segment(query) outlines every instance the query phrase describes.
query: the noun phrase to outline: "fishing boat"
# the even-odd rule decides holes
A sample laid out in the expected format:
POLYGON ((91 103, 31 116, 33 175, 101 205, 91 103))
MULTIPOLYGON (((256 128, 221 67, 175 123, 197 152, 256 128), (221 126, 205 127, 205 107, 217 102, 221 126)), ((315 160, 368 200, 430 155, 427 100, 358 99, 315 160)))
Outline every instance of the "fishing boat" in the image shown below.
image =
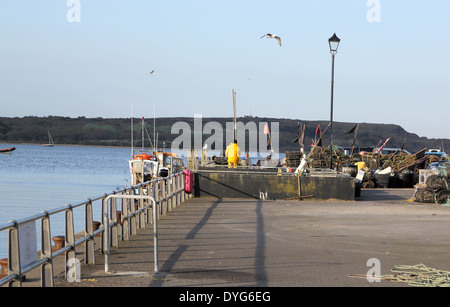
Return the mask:
POLYGON ((54 145, 54 144, 53 140, 49 131, 48 132, 48 136, 49 142, 46 144, 42 144, 43 147, 53 147, 54 145))
POLYGON ((15 147, 11 147, 11 148, 0 149, 0 153, 9 153, 9 154, 16 149, 15 147))
MULTIPOLYGON (((184 161, 174 153, 162 151, 157 151, 155 146, 153 146, 153 150, 146 150, 144 147, 144 135, 149 135, 143 117, 141 122, 142 144, 140 153, 136 154, 133 145, 133 136, 132 139, 132 157, 129 161, 129 166, 132 185, 134 185, 156 179, 169 176, 184 171, 184 161)), ((151 139, 149 137, 150 142, 151 144, 151 139)))

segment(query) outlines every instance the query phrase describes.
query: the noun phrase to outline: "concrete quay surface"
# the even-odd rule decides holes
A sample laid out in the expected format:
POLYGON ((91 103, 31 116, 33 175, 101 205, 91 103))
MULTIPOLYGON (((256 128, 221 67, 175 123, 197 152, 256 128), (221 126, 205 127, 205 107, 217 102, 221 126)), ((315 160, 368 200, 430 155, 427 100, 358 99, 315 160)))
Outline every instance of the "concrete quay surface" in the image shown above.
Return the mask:
POLYGON ((104 255, 97 253, 95 265, 81 265, 81 282, 67 282, 61 274, 55 281, 56 287, 275 287, 395 287, 408 285, 384 280, 380 282, 370 282, 365 278, 353 278, 348 275, 359 274, 366 275, 371 267, 367 263, 370 258, 379 259, 381 275, 390 274, 395 265, 413 265, 422 263, 429 267, 450 271, 450 234, 450 207, 433 204, 423 204, 407 201, 413 194, 413 189, 374 189, 361 191, 361 196, 355 201, 325 200, 276 200, 191 198, 159 220, 159 274, 153 274, 153 233, 151 224, 127 241, 119 241, 119 248, 113 248, 110 255, 109 273, 104 272, 104 255))

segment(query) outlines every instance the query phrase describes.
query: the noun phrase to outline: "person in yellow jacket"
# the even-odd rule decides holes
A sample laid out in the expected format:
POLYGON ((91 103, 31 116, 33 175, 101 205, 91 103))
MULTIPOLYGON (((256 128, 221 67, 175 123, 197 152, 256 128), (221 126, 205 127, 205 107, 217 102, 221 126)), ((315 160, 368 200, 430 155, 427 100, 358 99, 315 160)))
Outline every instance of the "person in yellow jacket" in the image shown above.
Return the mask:
POLYGON ((228 163, 229 167, 235 167, 239 164, 240 149, 237 144, 237 140, 234 140, 234 142, 230 144, 227 148, 225 152, 225 157, 229 158, 228 159, 228 163))

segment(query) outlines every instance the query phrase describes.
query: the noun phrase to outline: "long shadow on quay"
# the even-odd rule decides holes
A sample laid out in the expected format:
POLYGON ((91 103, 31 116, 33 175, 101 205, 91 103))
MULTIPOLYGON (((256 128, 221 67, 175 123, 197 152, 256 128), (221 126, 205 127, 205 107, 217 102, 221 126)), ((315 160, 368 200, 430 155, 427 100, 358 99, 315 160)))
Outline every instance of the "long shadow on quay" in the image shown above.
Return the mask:
MULTIPOLYGON (((265 251, 264 218, 262 212, 262 208, 263 202, 260 200, 255 201, 256 234, 256 244, 254 256, 254 268, 255 274, 251 277, 246 273, 229 270, 229 271, 217 269, 188 269, 184 270, 174 269, 175 264, 181 259, 183 255, 188 249, 189 245, 185 244, 181 244, 176 250, 171 253, 160 269, 163 274, 184 274, 188 275, 192 274, 197 275, 203 275, 207 277, 221 277, 232 276, 236 279, 239 275, 248 282, 249 278, 255 281, 255 286, 260 287, 267 287, 267 276, 265 266, 265 251)), ((225 205, 222 199, 217 199, 206 211, 202 218, 189 232, 184 238, 186 240, 191 240, 195 239, 200 230, 209 222, 214 212, 220 204, 225 205)), ((162 287, 165 281, 162 277, 162 279, 153 279, 149 285, 151 287, 162 287)))
MULTIPOLYGON (((197 234, 202 227, 204 227, 213 214, 213 212, 222 201, 222 199, 219 199, 211 205, 207 210, 202 219, 198 222, 196 226, 192 228, 190 232, 186 235, 185 239, 194 239, 197 234)), ((170 272, 175 264, 180 258, 185 251, 187 250, 188 246, 183 244, 178 247, 169 257, 168 259, 160 269, 161 272, 170 272)), ((157 286, 155 287, 162 286, 164 280, 158 280, 152 280, 149 286, 157 286)))

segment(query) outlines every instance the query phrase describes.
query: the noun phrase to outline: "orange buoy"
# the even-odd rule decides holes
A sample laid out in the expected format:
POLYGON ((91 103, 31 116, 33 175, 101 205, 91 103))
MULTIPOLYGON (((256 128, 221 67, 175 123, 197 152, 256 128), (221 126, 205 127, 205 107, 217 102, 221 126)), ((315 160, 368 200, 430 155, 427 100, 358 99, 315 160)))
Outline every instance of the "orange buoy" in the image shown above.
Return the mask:
POLYGON ((151 156, 145 153, 141 154, 139 154, 135 156, 135 159, 142 160, 150 160, 151 158, 151 156))

